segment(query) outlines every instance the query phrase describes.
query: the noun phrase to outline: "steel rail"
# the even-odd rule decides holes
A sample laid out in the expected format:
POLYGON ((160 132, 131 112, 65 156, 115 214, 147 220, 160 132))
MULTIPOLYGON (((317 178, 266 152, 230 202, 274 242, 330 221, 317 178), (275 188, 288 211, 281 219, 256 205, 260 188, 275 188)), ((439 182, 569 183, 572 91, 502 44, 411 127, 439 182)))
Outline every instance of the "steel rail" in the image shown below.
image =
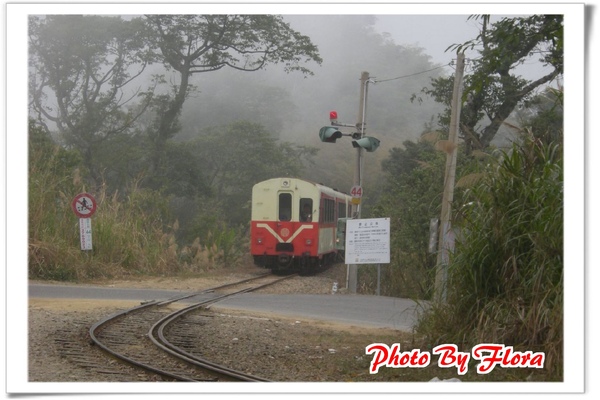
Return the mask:
POLYGON ((229 294, 227 294, 192 305, 177 311, 157 321, 149 330, 148 336, 155 345, 172 355, 179 357, 192 364, 201 367, 244 381, 259 381, 268 382, 269 380, 264 378, 249 374, 217 364, 205 359, 192 354, 171 343, 165 336, 164 331, 169 325, 178 319, 192 311, 202 307, 216 303, 224 299, 244 293, 255 291, 293 277, 298 275, 294 274, 289 276, 271 281, 255 287, 245 289, 229 294))
MULTIPOLYGON (((145 370, 179 381, 199 381, 193 379, 169 372, 135 360, 108 347, 96 336, 96 332, 102 327, 123 317, 129 314, 136 313, 151 307, 159 307, 203 294, 257 280, 271 275, 271 273, 267 273, 262 275, 222 285, 196 292, 170 298, 163 300, 153 300, 132 308, 112 314, 105 318, 97 322, 91 326, 88 333, 92 343, 107 353, 125 362, 145 370)), ((224 295, 197 303, 183 309, 189 311, 204 306, 215 303, 225 298, 234 296, 241 293, 257 290, 294 276, 296 274, 255 287, 244 289, 233 293, 224 295)), ((244 373, 239 372, 239 377, 233 376, 234 370, 227 372, 228 368, 214 364, 214 370, 208 367, 211 363, 206 360, 203 360, 207 365, 201 367, 239 379, 245 380, 251 380, 264 381, 263 378, 248 376, 244 379, 244 373), (220 367, 224 372, 214 371, 220 367)), ((194 356, 188 357, 181 354, 184 351, 180 349, 179 354, 174 356, 194 365, 198 361, 193 361, 194 356), (190 361, 185 360, 190 357, 190 361)), ((148 336, 154 341, 153 335, 148 336)), ((158 346, 166 351, 163 347, 167 346, 158 346)))

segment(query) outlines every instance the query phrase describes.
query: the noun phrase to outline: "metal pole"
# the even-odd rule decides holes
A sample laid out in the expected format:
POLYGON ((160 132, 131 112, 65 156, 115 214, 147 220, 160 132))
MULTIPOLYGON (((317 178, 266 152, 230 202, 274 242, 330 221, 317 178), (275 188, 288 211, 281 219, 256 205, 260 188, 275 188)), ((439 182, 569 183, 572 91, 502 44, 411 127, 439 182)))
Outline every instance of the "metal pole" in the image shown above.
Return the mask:
POLYGON ((458 51, 456 70, 454 82, 451 112, 451 118, 449 130, 449 150, 447 153, 446 168, 442 204, 439 244, 438 251, 435 284, 435 300, 439 302, 445 302, 447 299, 447 274, 449 259, 449 252, 452 246, 451 235, 451 209, 453 198, 457 155, 458 131, 461 109, 462 85, 462 81, 464 70, 464 53, 458 51))
POLYGON ((380 296, 380 284, 381 268, 381 264, 378 264, 377 267, 377 296, 380 296))
MULTIPOLYGON (((360 95, 358 121, 356 126, 359 131, 361 138, 364 136, 365 131, 366 109, 367 86, 369 78, 369 72, 362 72, 360 82, 360 95)), ((362 158, 363 152, 361 147, 357 147, 357 154, 354 178, 354 185, 362 187, 362 158)), ((355 294, 357 291, 357 271, 358 267, 355 263, 348 266, 348 291, 355 294)), ((361 218, 361 205, 359 204, 353 206, 353 218, 361 218)))

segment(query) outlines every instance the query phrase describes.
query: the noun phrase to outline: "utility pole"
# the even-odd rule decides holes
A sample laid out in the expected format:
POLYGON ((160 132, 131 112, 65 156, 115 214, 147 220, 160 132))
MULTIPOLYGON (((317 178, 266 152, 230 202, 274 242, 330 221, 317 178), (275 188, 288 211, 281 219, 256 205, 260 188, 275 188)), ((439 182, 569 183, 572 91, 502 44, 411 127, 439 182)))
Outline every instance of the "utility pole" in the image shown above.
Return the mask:
MULTIPOLYGON (((360 95, 358 119, 356 126, 359 132, 361 138, 363 138, 365 134, 366 116, 366 108, 369 76, 369 72, 362 72, 360 82, 360 95)), ((354 185, 357 186, 362 187, 363 181, 362 176, 363 154, 363 149, 359 146, 357 146, 356 161, 354 176, 354 185)), ((358 265, 354 264, 348 266, 348 292, 355 294, 357 291, 357 275, 358 265)), ((362 204, 353 204, 353 218, 357 218, 360 219, 362 204)))
POLYGON ((451 118, 450 122, 446 165, 442 205, 440 229, 439 244, 437 258, 435 285, 435 300, 439 302, 445 302, 447 299, 447 273, 449 261, 449 251, 454 249, 451 225, 451 213, 454 191, 458 141, 458 129, 461 111, 462 81, 464 70, 464 53, 457 51, 457 60, 455 76, 451 109, 451 118))

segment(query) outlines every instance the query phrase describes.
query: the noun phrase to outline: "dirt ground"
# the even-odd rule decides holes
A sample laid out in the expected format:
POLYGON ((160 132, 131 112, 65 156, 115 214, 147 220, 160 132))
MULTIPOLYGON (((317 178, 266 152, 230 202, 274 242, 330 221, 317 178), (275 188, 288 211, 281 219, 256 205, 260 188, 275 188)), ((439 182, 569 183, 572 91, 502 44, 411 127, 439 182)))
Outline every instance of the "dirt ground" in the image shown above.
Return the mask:
MULTIPOLYGON (((389 329, 369 329, 317 321, 254 313, 205 311, 212 314, 211 323, 203 327, 197 336, 203 345, 204 358, 278 382, 330 382, 403 380, 406 370, 387 371, 377 374, 369 374, 370 357, 365 354, 365 347, 372 343, 403 343, 408 346, 413 339, 411 334, 389 329)), ((29 380, 37 382, 81 382, 146 381, 156 379, 137 369, 122 365, 91 345, 87 333, 91 325, 110 314, 139 305, 134 301, 111 301, 59 299, 29 299, 29 380)), ((265 271, 254 267, 245 267, 240 269, 214 271, 201 277, 175 278, 159 278, 85 283, 112 287, 197 290, 248 277, 265 271)), ((290 293, 331 294, 335 281, 339 289, 336 294, 345 292, 345 265, 337 265, 316 276, 295 277, 260 291, 264 293, 290 293)), ((405 376, 409 380, 429 380, 431 374, 425 374, 420 377, 405 376)))

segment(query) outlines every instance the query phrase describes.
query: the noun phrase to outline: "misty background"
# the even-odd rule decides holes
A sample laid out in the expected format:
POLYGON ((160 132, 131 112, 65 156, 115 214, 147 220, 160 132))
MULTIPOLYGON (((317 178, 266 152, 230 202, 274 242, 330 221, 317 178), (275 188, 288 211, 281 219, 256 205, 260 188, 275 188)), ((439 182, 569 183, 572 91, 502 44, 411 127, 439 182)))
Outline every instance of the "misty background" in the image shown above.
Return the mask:
MULTIPOLYGON (((330 124, 329 113, 334 110, 338 113, 338 121, 345 125, 354 125, 359 121, 362 72, 368 72, 370 77, 365 112, 366 134, 382 141, 378 150, 365 154, 362 177, 364 211, 368 211, 385 192, 382 165, 394 149, 403 148, 407 141, 417 142, 424 133, 446 129, 438 123, 447 106, 424 92, 436 80, 453 76, 456 53, 451 47, 477 38, 481 23, 467 15, 316 15, 286 14, 282 19, 295 31, 307 37, 316 48, 321 62, 311 57, 301 65, 311 72, 286 71, 286 62, 270 62, 264 68, 249 72, 227 67, 204 73, 190 73, 188 92, 171 134, 155 134, 157 116, 166 110, 160 102, 177 92, 182 79, 181 74, 157 59, 138 76, 139 63, 130 63, 131 82, 121 88, 123 101, 122 110, 136 114, 144 102, 138 91, 146 89, 157 102, 136 118, 134 128, 118 134, 104 133, 101 125, 58 130, 51 117, 44 118, 43 106, 51 114, 60 112, 52 93, 40 95, 36 88, 44 75, 30 77, 30 93, 42 101, 30 115, 47 127, 57 143, 82 149, 85 164, 96 186, 107 183, 110 191, 128 192, 127 186, 149 175, 143 186, 175 195, 170 208, 176 210, 176 219, 185 224, 196 216, 201 198, 210 198, 229 214, 225 219, 243 224, 248 218, 251 186, 264 178, 276 176, 296 176, 348 192, 354 184, 356 153, 349 137, 343 137, 335 143, 322 143, 318 134, 320 128, 330 124), (167 162, 161 174, 156 175, 158 163, 167 162), (162 162, 151 154, 164 153, 162 162), (158 75, 164 77, 159 81, 151 81, 158 75)), ((62 61, 85 49, 65 49, 53 43, 50 36, 62 36, 60 21, 53 29, 38 36, 49 41, 36 47, 39 54, 56 52, 53 63, 56 73, 62 69, 73 68, 72 76, 76 76, 78 67, 62 61)), ((97 29, 89 38, 102 37, 113 23, 118 30, 118 21, 101 22, 112 18, 99 16, 88 20, 66 17, 62 23, 68 36, 80 29, 97 29)), ((128 38, 143 37, 143 25, 133 25, 140 15, 120 15, 120 19, 128 22, 128 38)), ((493 144, 502 146, 511 133, 502 127, 493 144)), ((539 76, 540 63, 532 60, 533 76, 539 76)), ((520 68, 526 74, 531 71, 526 61, 520 68)), ((345 126, 342 131, 349 134, 358 130, 345 126)), ((466 75, 470 68, 467 51, 466 75)), ((195 225, 206 225, 206 221, 196 221, 195 225)), ((498 20, 503 16, 492 16, 491 21, 498 20)), ((111 118, 120 118, 118 110, 111 118)))
MULTIPOLYGON (((296 30, 309 37, 318 48, 323 61, 322 65, 308 65, 315 75, 307 77, 297 73, 286 74, 279 65, 270 65, 265 70, 249 73, 226 69, 206 74, 195 75, 192 80, 199 90, 186 101, 181 119, 183 129, 177 138, 181 140, 191 139, 208 127, 226 124, 238 120, 247 120, 261 124, 283 140, 320 149, 301 176, 348 192, 353 184, 355 153, 349 138, 344 137, 335 144, 321 143, 318 136, 319 128, 329 124, 329 110, 338 111, 339 122, 354 124, 358 121, 361 73, 366 70, 374 81, 368 88, 366 119, 366 134, 381 139, 381 146, 377 151, 366 156, 364 168, 364 182, 367 192, 378 191, 377 182, 381 162, 392 148, 400 146, 407 140, 417 140, 423 133, 437 129, 437 117, 444 107, 420 92, 423 88, 429 86, 433 78, 452 75, 456 54, 446 48, 477 37, 479 28, 476 20, 469 20, 467 15, 284 15, 284 19, 296 30), (412 98, 419 95, 419 101, 412 98)), ((533 74, 540 74, 540 64, 535 62, 533 74)), ((496 138, 496 143, 503 143, 506 133, 496 138)), ((352 132, 352 128, 343 128, 344 133, 352 132)), ((529 70, 525 65, 524 76, 529 70)))
MULTIPOLYGON (((66 169, 53 174, 61 193, 85 190, 102 192, 116 201, 129 201, 133 192, 145 197, 143 207, 167 229, 174 231, 178 243, 193 243, 198 237, 206 249, 218 241, 227 241, 232 250, 247 234, 252 186, 262 180, 280 176, 301 177, 348 193, 353 185, 357 152, 347 135, 330 144, 321 141, 318 130, 330 124, 329 112, 335 110, 346 134, 352 134, 360 117, 361 75, 366 71, 370 76, 365 111, 366 135, 381 140, 378 150, 364 154, 362 215, 393 212, 402 196, 422 185, 417 191, 429 208, 426 213, 437 216, 444 175, 436 170, 443 154, 430 146, 447 132, 456 47, 470 40, 476 41, 484 21, 500 20, 501 16, 482 19, 467 15, 437 16, 421 15, 270 15, 177 14, 157 15, 45 15, 29 16, 30 49, 29 70, 30 116, 37 126, 30 126, 30 154, 65 151, 60 167, 66 169), (216 20, 230 20, 223 29, 239 40, 231 46, 233 55, 211 45, 212 53, 202 53, 203 45, 212 42, 211 30, 216 20), (406 187, 398 186, 397 175, 415 170, 415 182, 406 187), (263 46, 272 46, 268 60, 264 65, 263 46), (198 64, 189 59, 204 54, 198 64), (48 139, 61 147, 54 150, 48 139), (246 47, 250 42, 260 47, 246 47)), ((485 104, 462 95, 470 129, 481 129, 491 111, 473 109, 485 104)), ((493 146, 504 146, 511 134, 503 124, 498 124, 499 132, 493 131, 493 146)), ((466 75, 474 71, 479 50, 467 49, 466 75)), ((48 170, 41 160, 38 165, 30 164, 30 176, 48 170)), ((527 71, 530 60, 509 61, 527 71)), ((41 213, 49 200, 40 198, 41 213)), ((464 174, 479 172, 479 164, 464 174)), ((517 76, 509 81, 524 84, 517 76)), ((474 85, 472 92, 485 93, 474 85)))
MULTIPOLYGON (((309 37, 318 48, 323 61, 322 65, 308 65, 315 75, 307 77, 294 73, 287 74, 277 65, 270 65, 264 70, 248 73, 227 69, 192 77, 199 90, 185 104, 181 119, 183 130, 177 137, 182 140, 192 138, 207 127, 223 125, 240 119, 260 123, 283 140, 320 149, 312 163, 307 166, 304 177, 347 191, 352 185, 355 157, 349 138, 344 137, 335 144, 321 143, 318 136, 319 128, 329 124, 329 111, 337 110, 340 122, 354 124, 358 121, 361 73, 366 70, 374 80, 394 79, 386 82, 369 84, 366 117, 366 133, 381 140, 381 148, 367 156, 365 163, 365 182, 373 182, 379 170, 379 164, 391 148, 402 145, 405 140, 415 140, 424 132, 436 128, 435 118, 442 109, 441 105, 425 97, 422 102, 411 101, 411 97, 430 84, 431 78, 452 74, 454 70, 448 65, 452 60, 451 52, 443 57, 437 48, 436 61, 420 43, 424 40, 415 33, 404 38, 388 32, 407 21, 436 19, 440 17, 375 16, 371 15, 287 15, 283 17, 296 30, 309 37)), ((426 38, 428 43, 446 41, 441 47, 448 47, 466 36, 460 29, 454 43, 452 36, 439 31, 443 38, 426 38)), ((451 18, 455 21, 461 19, 466 24, 467 15, 451 18)), ((352 128, 343 128, 343 132, 352 132, 352 128)))

